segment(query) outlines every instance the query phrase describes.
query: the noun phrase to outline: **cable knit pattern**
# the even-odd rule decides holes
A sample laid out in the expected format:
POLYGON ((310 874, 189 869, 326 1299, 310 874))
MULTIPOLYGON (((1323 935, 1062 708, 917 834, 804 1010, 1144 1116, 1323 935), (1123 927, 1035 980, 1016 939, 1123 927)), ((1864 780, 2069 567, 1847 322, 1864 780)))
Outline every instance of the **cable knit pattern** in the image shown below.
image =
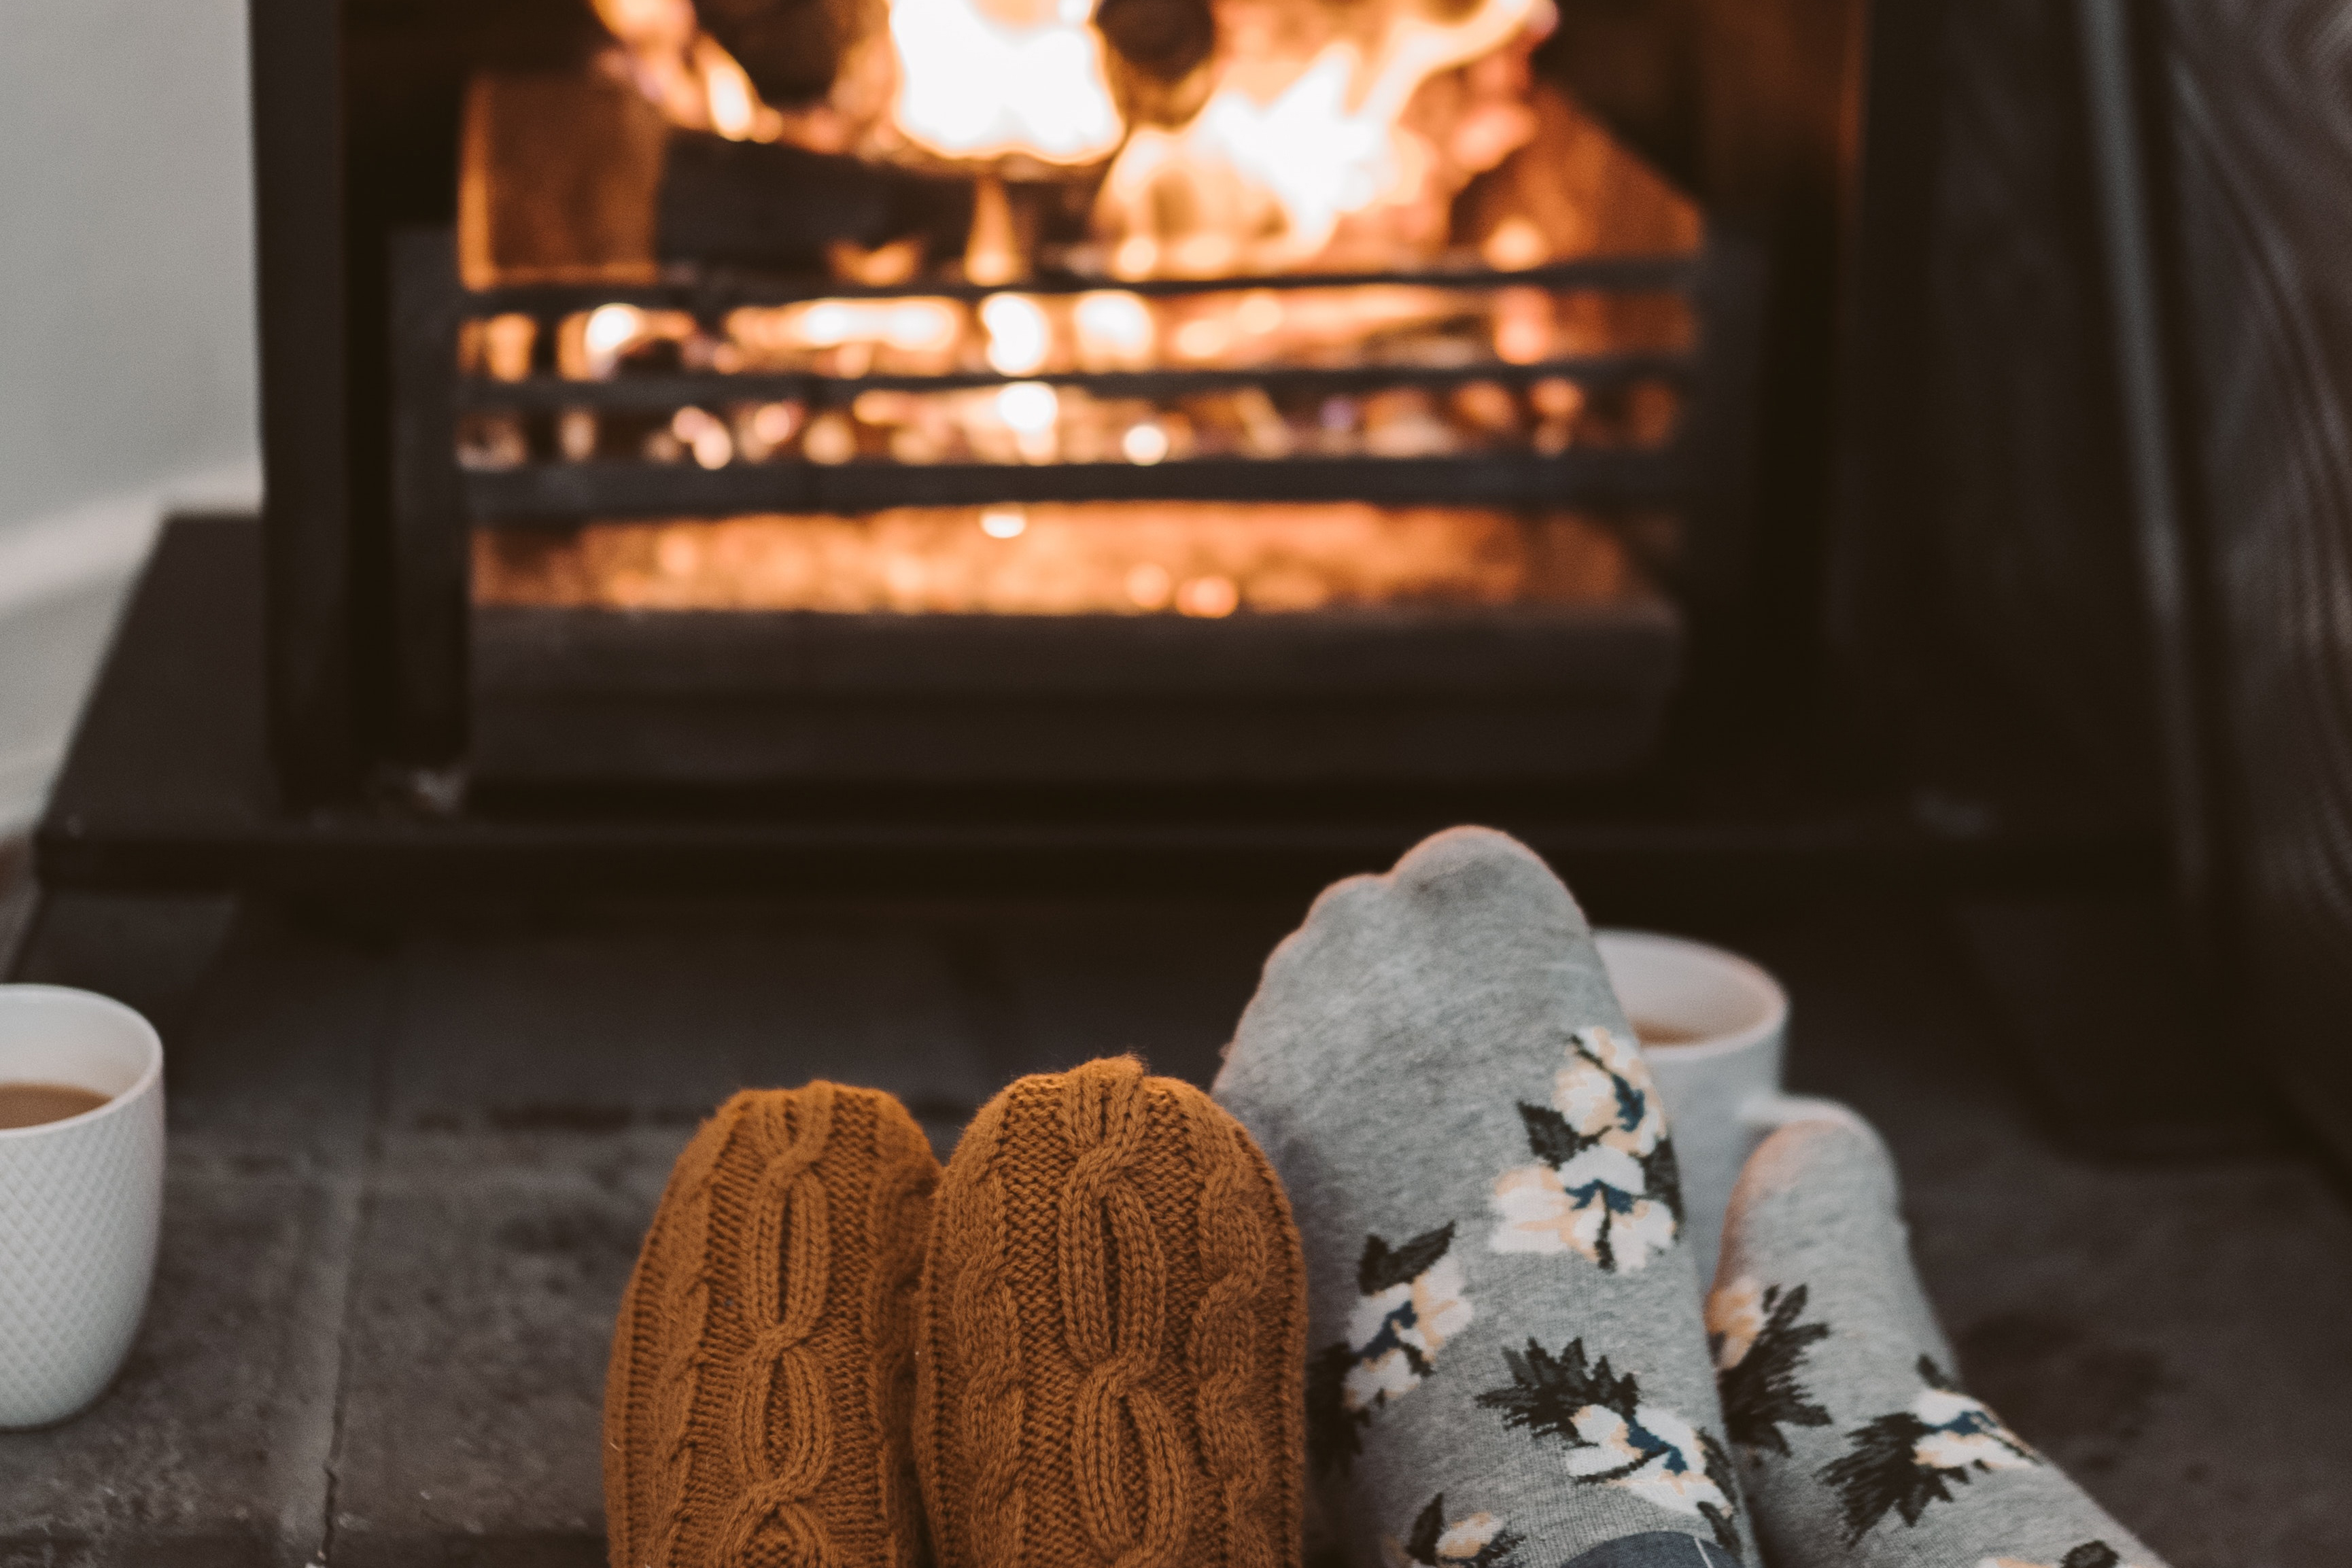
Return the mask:
POLYGON ((918 1126, 888 1095, 819 1082, 798 1091, 742 1092, 730 1101, 680 1155, 623 1302, 606 1390, 606 1521, 613 1568, 918 1568, 922 1543, 906 1484, 908 1388, 906 1344, 911 1332, 916 1268, 938 1169, 918 1126))
MULTIPOLYGON (((1185 1101, 1184 1110, 1197 1165, 1206 1173, 1197 1209, 1198 1244, 1204 1281, 1188 1350, 1198 1385, 1199 1427, 1226 1560, 1240 1568, 1280 1568, 1279 1544, 1267 1530, 1267 1500, 1285 1489, 1285 1480, 1263 1433, 1247 1416, 1250 1381, 1261 1363, 1265 1297, 1276 1280, 1276 1255, 1266 1216, 1246 1197, 1253 1182, 1281 1195, 1255 1147, 1239 1129, 1212 1113, 1208 1101, 1185 1101)), ((1292 1362, 1303 1355, 1303 1340, 1286 1354, 1292 1362)), ((1287 1222, 1286 1203, 1278 1218, 1287 1222)))
POLYGON ((814 1170, 833 1126, 834 1085, 812 1084, 794 1103, 763 1103, 746 1118, 751 1155, 766 1162, 760 1173, 747 1244, 738 1260, 737 1292, 755 1332, 735 1401, 733 1453, 741 1466, 740 1492, 720 1531, 717 1557, 724 1563, 752 1561, 755 1532, 772 1527, 784 1539, 783 1563, 791 1568, 825 1568, 835 1560, 822 1521, 809 1502, 834 1463, 834 1424, 821 1370, 808 1342, 824 1311, 831 1278, 828 1201, 814 1170), (776 1406, 782 1458, 769 1440, 769 1413, 776 1406))
MULTIPOLYGON (((874 1351, 866 1383, 866 1411, 876 1431, 898 1435, 911 1430, 915 1367, 912 1304, 919 1288, 928 1234, 904 1222, 910 1205, 927 1204, 938 1174, 919 1129, 882 1122, 876 1126, 877 1176, 866 1204, 866 1245, 876 1263, 867 1275, 866 1320, 876 1326, 874 1351)), ((912 1444, 891 1441, 877 1447, 874 1484, 882 1500, 885 1521, 894 1545, 923 1557, 924 1529, 912 1444)))
POLYGON ((1168 1568, 1187 1531, 1192 1500, 1181 1438, 1167 1409, 1146 1381, 1157 1367, 1164 1328, 1168 1268, 1150 1213, 1129 1178, 1146 1133, 1146 1102, 1140 1070, 1115 1075, 1080 1071, 1062 1100, 1064 1129, 1078 1157, 1061 1197, 1057 1224, 1061 1294, 1068 1354, 1084 1373, 1073 1414, 1072 1460, 1080 1518, 1094 1547, 1120 1568, 1168 1568), (1128 1504, 1125 1475, 1140 1467, 1143 1518, 1137 1521, 1128 1504), (1118 1280, 1109 1280, 1115 1245, 1118 1280))
POLYGON ((1130 1058, 1019 1081, 989 1104, 967 1132, 942 1181, 920 1307, 916 1445, 940 1568, 1016 1568, 1066 1563, 1096 1568, 1172 1568, 1220 1564, 1277 1568, 1298 1554, 1298 1488, 1287 1477, 1303 1464, 1304 1295, 1297 1240, 1278 1187, 1238 1126, 1190 1084, 1147 1076, 1130 1058))
POLYGON ((673 1185, 686 1189, 675 1228, 664 1238, 667 1281, 660 1317, 677 1328, 662 1354, 654 1393, 656 1480, 649 1512, 659 1540, 655 1561, 665 1565, 675 1561, 677 1538, 683 1527, 695 1451, 689 1421, 704 1357, 700 1341, 712 1291, 707 1260, 712 1184, 719 1155, 740 1114, 741 1106, 730 1104, 710 1125, 715 1134, 697 1138, 674 1171, 673 1185))
POLYGON ((935 1548, 942 1563, 969 1563, 976 1568, 1021 1568, 1026 1543, 1024 1434, 1026 1407, 1017 1300, 1004 1271, 1006 1250, 1003 1179, 992 1165, 1003 1116, 1002 1099, 982 1109, 958 1146, 973 1152, 960 1181, 943 1184, 926 1266, 921 1330, 919 1335, 917 1452, 927 1507, 934 1496, 959 1495, 966 1505, 952 1514, 929 1508, 935 1548), (932 1397, 940 1385, 942 1360, 961 1396, 951 1407, 940 1407, 932 1397))

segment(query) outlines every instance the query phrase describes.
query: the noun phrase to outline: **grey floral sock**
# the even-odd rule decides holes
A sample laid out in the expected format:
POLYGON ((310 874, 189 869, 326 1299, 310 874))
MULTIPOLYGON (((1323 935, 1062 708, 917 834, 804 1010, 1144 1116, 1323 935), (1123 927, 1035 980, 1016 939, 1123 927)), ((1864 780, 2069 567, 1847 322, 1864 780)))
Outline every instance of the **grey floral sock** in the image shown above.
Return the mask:
POLYGON ((1686 1562, 1755 1561, 1721 1431, 1664 1115, 1574 901, 1535 854, 1499 833, 1463 828, 1428 840, 1386 874, 1336 884, 1270 958, 1213 1091, 1267 1153, 1286 1186, 1304 1239, 1309 1286, 1310 1531, 1360 1568, 1555 1568, 1603 1543, 1657 1531, 1683 1540, 1686 1562))
POLYGON ((2162 1568, 2161 1563, 1957 1382, 1957 1366, 1911 1264, 1893 1164, 1874 1132, 1848 1112, 1842 1119, 1799 1121, 1774 1133, 1748 1161, 1730 1202, 1719 1274, 1706 1313, 1727 1421, 1759 1535, 1775 1562, 1834 1568, 2162 1568))

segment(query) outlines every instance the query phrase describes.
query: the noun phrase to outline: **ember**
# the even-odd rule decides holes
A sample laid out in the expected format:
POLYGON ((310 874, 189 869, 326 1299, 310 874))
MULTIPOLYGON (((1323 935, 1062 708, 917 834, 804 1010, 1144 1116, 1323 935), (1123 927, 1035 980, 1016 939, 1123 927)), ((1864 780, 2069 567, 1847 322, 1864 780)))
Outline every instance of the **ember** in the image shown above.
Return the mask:
POLYGON ((1035 615, 1180 613, 1199 618, 1390 607, 1507 609, 1607 602, 1625 597, 1641 580, 1613 535, 1572 514, 1533 517, 1469 508, 1135 503, 896 509, 865 517, 745 517, 728 520, 593 524, 565 535, 509 531, 478 533, 473 555, 478 603, 582 608, 967 613, 1035 615))

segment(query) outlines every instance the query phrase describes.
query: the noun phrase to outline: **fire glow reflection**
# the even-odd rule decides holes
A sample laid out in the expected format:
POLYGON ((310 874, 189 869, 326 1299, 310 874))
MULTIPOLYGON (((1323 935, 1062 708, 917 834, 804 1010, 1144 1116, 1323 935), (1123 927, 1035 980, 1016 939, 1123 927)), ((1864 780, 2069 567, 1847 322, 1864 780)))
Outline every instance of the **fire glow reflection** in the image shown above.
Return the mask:
POLYGON ((1521 514, 1468 507, 1382 507, 1366 504, 1117 503, 894 509, 861 517, 759 516, 714 520, 596 523, 565 535, 483 530, 474 540, 476 601, 484 605, 613 609, 1050 615, 1175 613, 1198 618, 1333 611, 1549 608, 1614 601, 1640 591, 1641 578, 1615 535, 1573 513, 1521 514))

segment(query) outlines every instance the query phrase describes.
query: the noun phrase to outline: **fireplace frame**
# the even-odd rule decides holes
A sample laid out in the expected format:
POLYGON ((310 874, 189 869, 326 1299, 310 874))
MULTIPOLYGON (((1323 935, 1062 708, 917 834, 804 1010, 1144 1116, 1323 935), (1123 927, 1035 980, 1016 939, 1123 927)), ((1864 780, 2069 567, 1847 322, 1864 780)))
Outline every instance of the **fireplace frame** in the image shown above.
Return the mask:
MULTIPOLYGON (((1750 517, 1708 575, 1709 613, 1693 618, 1692 667, 1659 766, 1637 779, 1584 789, 1332 801, 1139 799, 1122 827, 1103 800, 1039 797, 1014 838, 1024 844, 1223 832, 1232 842, 1307 841, 1339 815, 1362 826, 1354 841, 1388 843, 1443 821, 1484 816, 1577 856, 1615 852, 1696 863, 1809 854, 1849 868, 1941 866, 1969 878, 2072 866, 2142 887, 2162 880, 2162 821, 2053 766, 2025 764, 2049 738, 2019 706, 1969 695, 1967 667, 1880 693, 1875 681, 1912 653, 1876 633, 1945 614, 1906 579, 1930 502, 1917 458, 1937 420, 1920 386, 1921 320, 1937 237, 1928 190, 1940 155, 1932 107, 1941 88, 1945 0, 1705 0, 1697 51, 1708 94, 1699 110, 1612 99, 1612 82, 1568 71, 1562 79, 1701 200, 1710 228, 1760 258, 1757 423, 1740 499, 1750 517)), ((467 805, 450 758, 463 756, 464 639, 454 634, 462 576, 447 528, 396 526, 394 437, 391 232, 448 216, 381 193, 384 129, 366 119, 367 71, 349 68, 355 48, 383 49, 348 28, 394 14, 387 0, 251 0, 266 481, 258 682, 266 700, 267 811, 290 822, 371 823, 438 815, 457 839, 502 828, 560 838, 606 810, 593 794, 467 805)), ((524 70, 550 64, 548 38, 588 16, 573 0, 509 0, 492 16, 447 0, 399 8, 437 25, 475 26, 476 63, 524 70)), ((742 832, 846 845, 859 839, 835 811, 891 813, 898 842, 962 829, 884 791, 857 801, 728 806, 742 832)), ((713 862, 648 854, 632 864, 692 884, 713 862)), ((435 110, 453 157, 460 73, 435 110)), ((1566 38, 1591 10, 1568 0, 1566 38)))
MULTIPOLYGON (((474 517, 565 509, 568 474, 458 474, 441 462, 441 433, 480 391, 453 379, 446 347, 456 312, 570 295, 541 285, 470 298, 446 264, 448 235, 415 227, 373 191, 361 113, 370 87, 355 76, 348 24, 371 0, 251 0, 266 487, 266 639, 270 747, 279 792, 297 810, 388 798, 397 804, 455 801, 462 792, 467 741, 467 527, 474 517)), ((1768 262, 1746 233, 1708 225, 1709 246, 1699 256, 1570 262, 1532 277, 1611 289, 1664 286, 1691 295, 1701 320, 1702 352, 1568 367, 1591 381, 1663 371, 1687 389, 1680 438, 1664 454, 1573 451, 1553 457, 1163 465, 1157 471, 1035 467, 1012 474, 833 473, 807 476, 808 500, 836 507, 925 500, 945 486, 1013 484, 1042 498, 1149 493, 1279 499, 1374 494, 1487 503, 1668 502, 1689 514, 1689 545, 1674 586, 1687 603, 1721 606, 1737 601, 1745 558, 1752 409, 1763 343, 1768 262)), ((791 493, 772 468, 667 475, 624 471, 595 476, 620 511, 680 491, 694 514, 738 502, 764 510, 788 504, 791 493)), ((790 298, 805 287, 720 274, 688 291, 708 305, 717 289, 748 300, 790 298)), ((485 64, 545 63, 493 28, 485 64)), ((598 300, 674 300, 679 290, 597 287, 598 300)), ((1302 287, 1314 278, 1219 279, 1216 287, 1302 287)), ((631 395, 625 387, 563 389, 566 398, 631 395)), ((556 0, 517 0, 509 10, 552 12, 556 0)), ((1382 370, 1385 385, 1417 379, 1382 370)))
MULTIPOLYGON (((1754 246, 1719 233, 1694 256, 1570 260, 1511 274, 1463 270, 1139 281, 1131 292, 1157 296, 1388 285, 1675 295, 1689 300, 1696 344, 1687 350, 1602 353, 1527 364, 1393 365, 861 377, 698 372, 587 382, 541 376, 504 382, 458 370, 460 322, 521 310, 542 323, 612 302, 718 319, 730 309, 823 298, 887 298, 910 292, 713 269, 637 287, 594 283, 467 288, 449 230, 406 230, 392 237, 394 598, 402 629, 393 670, 394 754, 378 771, 412 800, 452 801, 466 789, 471 710, 469 559, 472 530, 628 517, 720 517, 743 512, 866 512, 891 507, 1135 500, 1421 504, 1666 510, 1681 522, 1673 584, 1687 602, 1726 599, 1743 546, 1745 476, 1763 277, 1754 246), (455 419, 465 413, 654 409, 791 397, 815 410, 845 405, 864 390, 958 390, 1031 380, 1109 397, 1168 398, 1204 388, 1242 385, 1334 394, 1395 388, 1442 389, 1474 380, 1520 385, 1553 377, 1601 394, 1647 380, 1672 385, 1683 404, 1673 438, 1658 448, 1573 446, 1557 455, 1483 453, 1424 458, 1349 456, 1195 459, 1178 463, 733 465, 718 469, 616 459, 467 471, 453 454, 455 419)), ((921 295, 974 301, 999 291, 978 284, 923 284, 921 295)), ((1044 277, 1020 286, 1030 295, 1079 294, 1099 281, 1044 277)))

